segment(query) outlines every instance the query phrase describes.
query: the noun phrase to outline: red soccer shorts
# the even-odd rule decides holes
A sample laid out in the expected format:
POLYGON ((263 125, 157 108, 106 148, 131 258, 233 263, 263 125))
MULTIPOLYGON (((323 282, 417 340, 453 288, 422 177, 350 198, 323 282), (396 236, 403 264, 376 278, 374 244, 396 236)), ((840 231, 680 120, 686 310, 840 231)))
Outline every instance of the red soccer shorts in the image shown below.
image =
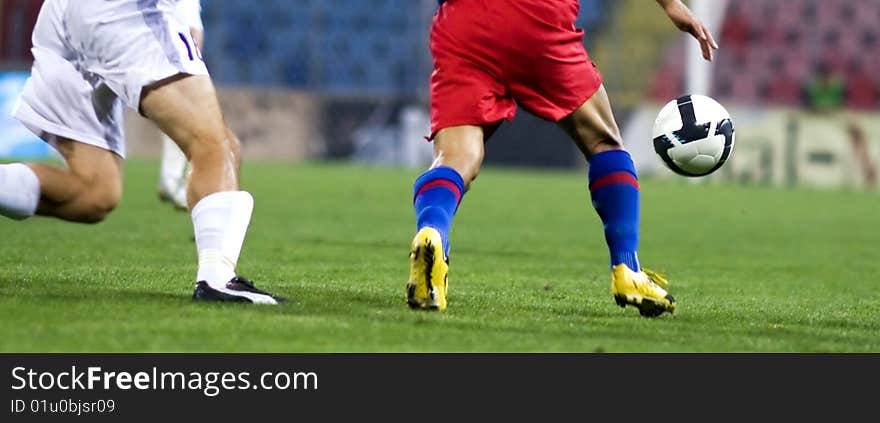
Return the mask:
POLYGON ((448 0, 440 8, 433 20, 430 43, 434 64, 430 87, 432 137, 443 128, 464 125, 482 126, 491 132, 503 120, 512 120, 519 105, 540 118, 555 122, 575 111, 597 91, 602 82, 601 76, 584 48, 583 31, 574 27, 579 11, 579 0, 448 0))

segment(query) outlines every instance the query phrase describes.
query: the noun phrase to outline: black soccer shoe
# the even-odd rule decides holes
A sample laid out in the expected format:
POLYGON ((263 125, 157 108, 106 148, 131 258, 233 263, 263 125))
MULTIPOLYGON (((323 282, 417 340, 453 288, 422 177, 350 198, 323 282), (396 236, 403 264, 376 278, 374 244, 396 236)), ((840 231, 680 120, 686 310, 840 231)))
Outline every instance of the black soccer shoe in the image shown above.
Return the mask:
POLYGON ((226 284, 224 288, 220 289, 216 289, 212 287, 205 281, 200 281, 196 284, 192 299, 196 301, 235 302, 246 302, 250 303, 276 305, 289 300, 276 296, 256 288, 253 283, 242 277, 236 276, 226 284))

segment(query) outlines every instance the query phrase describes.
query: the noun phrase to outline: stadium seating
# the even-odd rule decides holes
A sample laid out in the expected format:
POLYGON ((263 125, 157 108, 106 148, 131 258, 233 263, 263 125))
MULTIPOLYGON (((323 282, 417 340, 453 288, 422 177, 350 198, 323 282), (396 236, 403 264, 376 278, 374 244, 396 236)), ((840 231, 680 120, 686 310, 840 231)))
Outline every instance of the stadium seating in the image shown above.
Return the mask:
MULTIPOLYGON (((852 108, 876 108, 880 99, 880 73, 868 71, 880 66, 880 30, 876 25, 880 17, 880 2, 873 0, 785 0, 731 0, 719 37, 722 48, 719 52, 713 82, 713 94, 722 100, 749 103, 758 102, 781 105, 800 105, 805 101, 801 93, 820 63, 845 79, 849 87, 845 105, 852 108)), ((668 52, 663 69, 655 77, 655 88, 651 94, 655 99, 668 99, 682 89, 684 49, 677 46, 668 52), (676 80, 680 84, 668 84, 676 80)))
MULTIPOLYGON (((613 98, 613 105, 624 109, 636 107, 644 101, 646 91, 662 90, 670 85, 661 83, 651 88, 652 81, 659 81, 663 78, 651 79, 652 74, 658 70, 658 66, 664 59, 664 50, 658 48, 675 39, 677 32, 662 15, 660 9, 653 5, 646 8, 645 0, 615 0, 599 9, 606 14, 596 32, 587 36, 588 46, 591 56, 603 74, 606 88, 613 98)), ((665 72, 671 69, 663 68, 665 72)))

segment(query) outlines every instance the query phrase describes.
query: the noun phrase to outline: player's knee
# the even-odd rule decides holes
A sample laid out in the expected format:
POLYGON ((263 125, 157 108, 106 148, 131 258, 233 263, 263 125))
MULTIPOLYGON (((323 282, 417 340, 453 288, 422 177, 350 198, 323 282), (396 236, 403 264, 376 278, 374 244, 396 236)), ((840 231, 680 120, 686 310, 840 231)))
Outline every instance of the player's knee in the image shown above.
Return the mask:
POLYGON ((110 184, 106 186, 97 188, 91 191, 79 201, 80 217, 81 222, 86 223, 99 223, 105 220, 109 215, 118 205, 121 199, 122 193, 121 187, 110 184))

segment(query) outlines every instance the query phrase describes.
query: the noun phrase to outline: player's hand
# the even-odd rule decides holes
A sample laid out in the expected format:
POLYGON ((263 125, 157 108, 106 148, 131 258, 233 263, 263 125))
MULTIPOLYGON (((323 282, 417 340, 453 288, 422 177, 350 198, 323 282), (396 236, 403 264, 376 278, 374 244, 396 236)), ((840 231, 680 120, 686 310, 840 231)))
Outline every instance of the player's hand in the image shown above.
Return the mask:
POLYGON ((694 16, 688 7, 679 0, 667 1, 660 0, 660 2, 669 17, 676 26, 682 31, 689 33, 699 41, 704 59, 711 62, 713 58, 713 51, 719 48, 710 31, 701 21, 694 16))

